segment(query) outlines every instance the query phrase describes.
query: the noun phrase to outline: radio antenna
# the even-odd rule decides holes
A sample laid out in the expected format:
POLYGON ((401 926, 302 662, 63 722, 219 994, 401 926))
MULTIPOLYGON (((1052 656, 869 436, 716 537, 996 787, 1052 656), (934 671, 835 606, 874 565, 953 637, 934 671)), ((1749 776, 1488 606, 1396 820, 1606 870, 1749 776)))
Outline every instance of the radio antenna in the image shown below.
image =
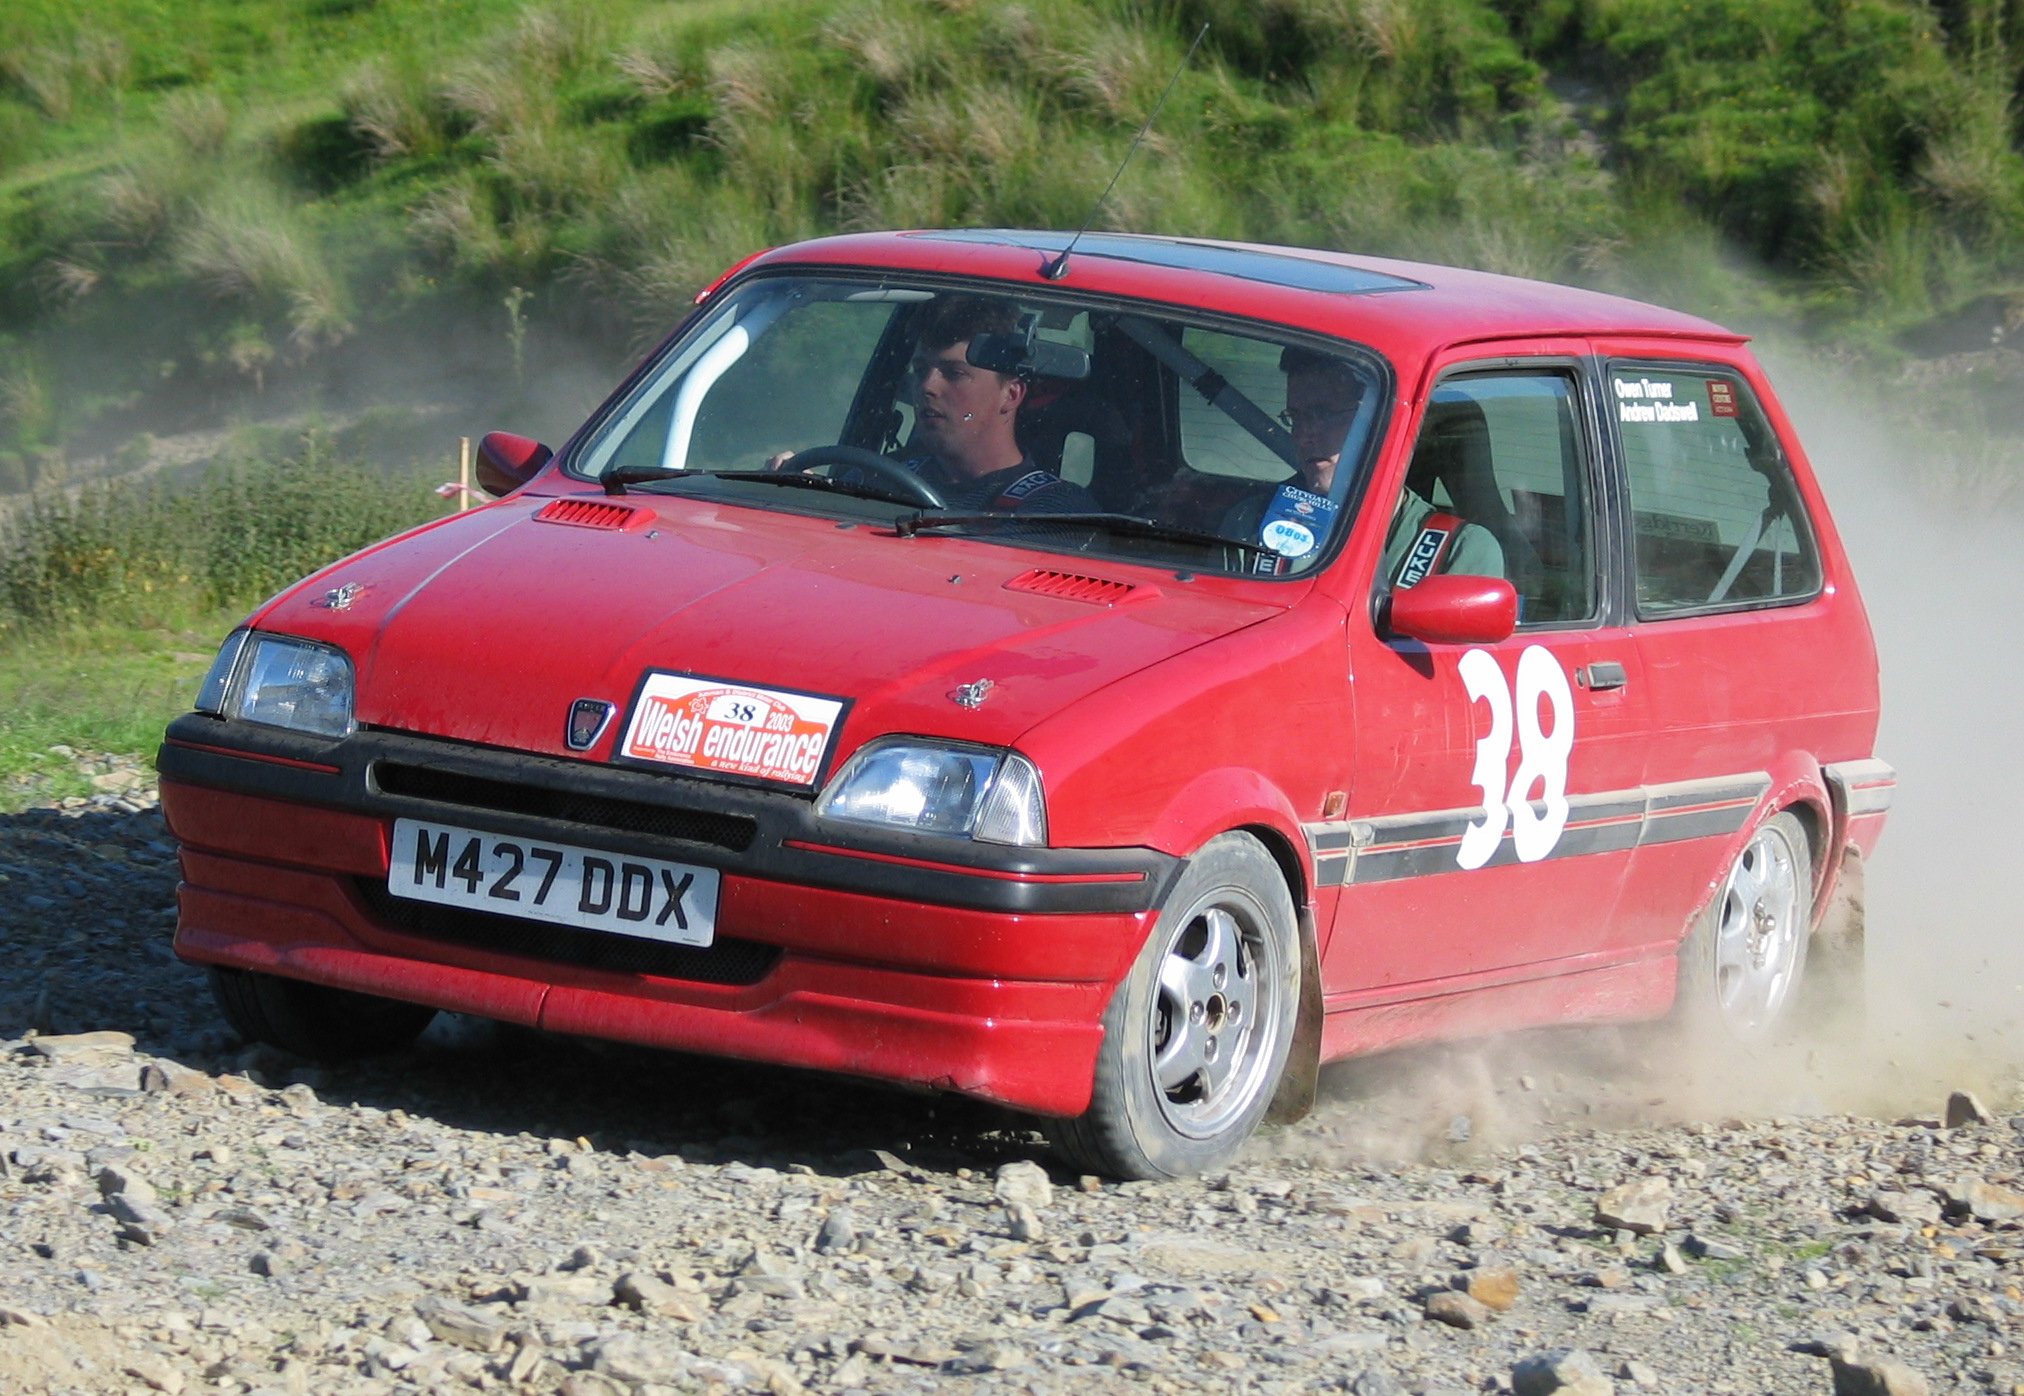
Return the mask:
POLYGON ((1042 276, 1049 281, 1056 281, 1065 277, 1071 252, 1081 237, 1089 230, 1119 179, 1159 115, 1178 80, 1209 31, 1209 24, 1205 21, 1153 108, 1131 143, 1113 176, 1093 206, 1086 220, 1056 257, 1043 268, 1042 276))

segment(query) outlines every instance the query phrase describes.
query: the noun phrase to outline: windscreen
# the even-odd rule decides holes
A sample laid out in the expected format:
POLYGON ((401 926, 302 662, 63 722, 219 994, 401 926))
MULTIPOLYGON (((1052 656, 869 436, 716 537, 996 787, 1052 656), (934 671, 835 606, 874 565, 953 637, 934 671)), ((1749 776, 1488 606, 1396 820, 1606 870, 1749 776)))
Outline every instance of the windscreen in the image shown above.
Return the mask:
POLYGON ((1368 351, 1157 307, 881 277, 771 275, 736 284, 606 410, 570 465, 612 488, 698 495, 747 507, 890 520, 903 532, 944 531, 984 540, 1267 578, 1296 576, 1322 563, 1345 532, 1384 403, 1382 366, 1368 351))

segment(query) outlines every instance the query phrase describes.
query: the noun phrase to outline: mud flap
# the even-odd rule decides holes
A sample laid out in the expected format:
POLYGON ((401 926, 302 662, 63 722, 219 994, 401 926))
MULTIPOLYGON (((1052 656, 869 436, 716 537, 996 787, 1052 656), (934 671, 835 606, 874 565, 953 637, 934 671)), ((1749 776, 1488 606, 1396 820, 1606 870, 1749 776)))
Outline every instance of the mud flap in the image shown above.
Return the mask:
POLYGON ((1800 1013, 1808 1031, 1818 1036, 1853 1038, 1863 1031, 1866 1005, 1865 976, 1866 903, 1865 898, 1865 864, 1860 852, 1851 847, 1845 850, 1834 887, 1809 946, 1806 974, 1801 986, 1800 1013))
POLYGON ((1298 916, 1301 965, 1300 993, 1290 1050, 1276 1091, 1263 1122, 1278 1125, 1294 1123, 1310 1113, 1316 1101, 1323 1014, 1323 1004, 1312 910, 1303 908, 1298 916))

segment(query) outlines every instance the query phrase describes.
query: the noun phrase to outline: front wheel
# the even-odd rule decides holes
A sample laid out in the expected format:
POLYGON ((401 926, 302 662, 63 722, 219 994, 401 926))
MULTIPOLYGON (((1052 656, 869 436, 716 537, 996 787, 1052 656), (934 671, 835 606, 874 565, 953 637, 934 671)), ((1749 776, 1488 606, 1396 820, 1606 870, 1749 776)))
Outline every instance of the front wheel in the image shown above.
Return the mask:
POLYGON ((334 1062, 396 1051, 411 1045, 437 1014, 432 1008, 250 971, 213 966, 209 976, 214 997, 231 1027, 247 1040, 265 1043, 306 1058, 334 1062))
POLYGON ((1091 1106, 1083 1115, 1053 1125, 1055 1146, 1073 1163, 1094 1172, 1129 1178, 1174 1178, 1218 1168, 1233 1158, 1267 1111, 1288 1056, 1298 998, 1300 963, 1292 901, 1280 868, 1255 837, 1235 832, 1215 839, 1189 862, 1138 959, 1105 1014, 1091 1106))
POLYGON ((1813 883, 1809 842, 1797 817, 1782 812, 1761 824, 1742 848, 1713 899, 1681 946, 1675 1016, 1688 1027, 1744 1044, 1762 1043, 1790 1024, 1799 1001, 1799 987, 1806 968, 1812 904, 1813 883))

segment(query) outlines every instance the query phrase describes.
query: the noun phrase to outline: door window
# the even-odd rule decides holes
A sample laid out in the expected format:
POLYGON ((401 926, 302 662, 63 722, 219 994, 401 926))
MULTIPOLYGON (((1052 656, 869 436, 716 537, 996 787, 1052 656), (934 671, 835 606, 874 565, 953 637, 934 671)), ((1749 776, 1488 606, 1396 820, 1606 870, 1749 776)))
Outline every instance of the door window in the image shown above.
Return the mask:
MULTIPOLYGON (((1444 379, 1431 395, 1408 474, 1408 492, 1494 538, 1503 574, 1518 590, 1520 625, 1567 623, 1589 619, 1596 614, 1590 497, 1571 369, 1473 373, 1444 379)), ((1462 558, 1490 556, 1480 535, 1465 532, 1456 538, 1454 570, 1482 571, 1462 558)), ((1404 500, 1402 515, 1419 507, 1404 500)))
POLYGON ((1821 575, 1811 527, 1777 437, 1741 376, 1708 366, 1613 364, 1608 375, 1614 419, 1622 445, 1633 525, 1638 613, 1644 617, 1792 602, 1817 594, 1821 575))

